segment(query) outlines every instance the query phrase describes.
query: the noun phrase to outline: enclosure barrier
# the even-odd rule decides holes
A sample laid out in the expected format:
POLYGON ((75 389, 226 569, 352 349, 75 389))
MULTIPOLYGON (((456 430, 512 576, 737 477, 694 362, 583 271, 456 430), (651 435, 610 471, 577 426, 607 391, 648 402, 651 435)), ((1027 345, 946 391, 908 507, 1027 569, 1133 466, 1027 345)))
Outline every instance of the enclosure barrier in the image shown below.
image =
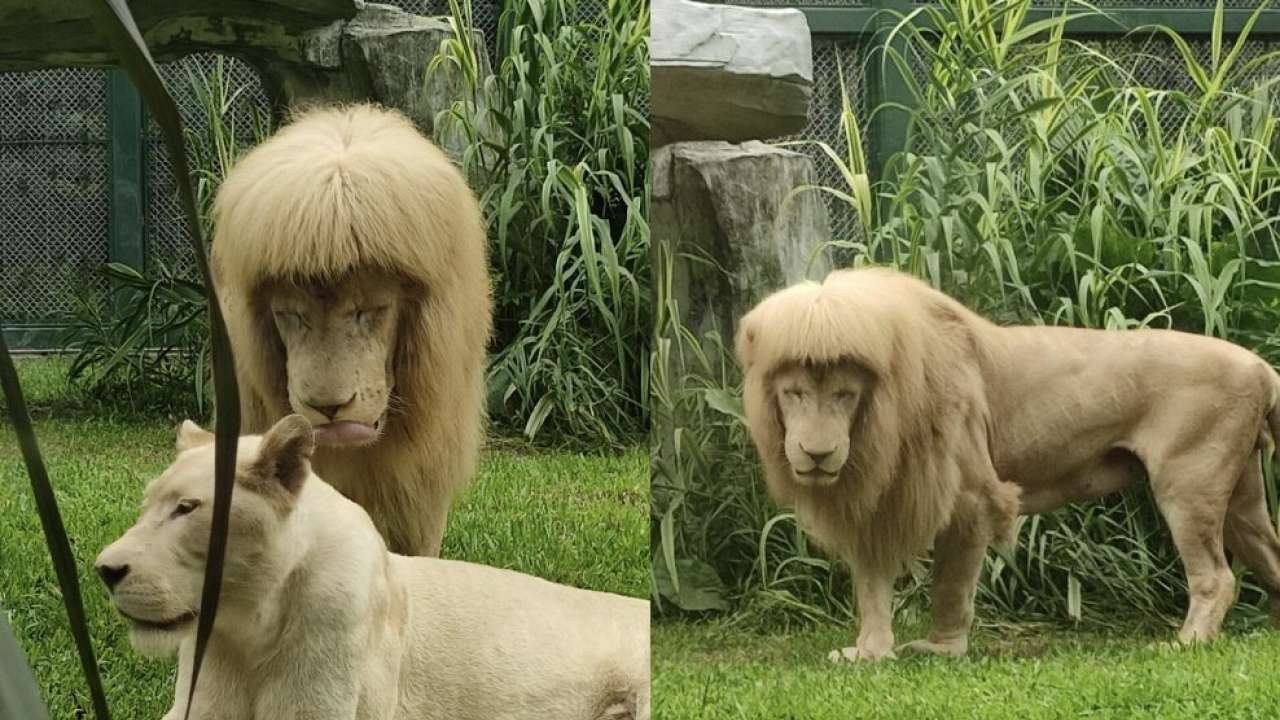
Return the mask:
MULTIPOLYGON (((173 165, 159 142, 155 123, 148 118, 138 94, 122 71, 112 68, 53 68, 0 74, 0 326, 11 349, 18 351, 59 349, 70 317, 82 300, 100 302, 108 288, 98 269, 107 262, 118 262, 143 270, 159 263, 189 275, 193 270, 185 221, 177 201, 173 165)), ((203 105, 193 86, 192 77, 208 77, 219 63, 229 84, 240 91, 227 110, 240 142, 251 141, 254 114, 268 114, 271 102, 254 67, 234 57, 203 53, 159 66, 166 84, 177 102, 187 127, 199 134, 208 128, 203 105)), ((473 20, 489 40, 492 58, 502 0, 472 0, 473 20)), ((449 15, 449 0, 377 0, 420 15, 449 15)))
MULTIPOLYGON (((865 4, 848 0, 736 0, 722 4, 799 9, 806 15, 812 36, 814 85, 808 127, 796 135, 777 140, 819 140, 837 148, 842 142, 840 135, 841 97, 837 67, 843 70, 845 84, 861 126, 872 181, 881 179, 891 156, 906 145, 908 125, 903 113, 889 108, 896 104, 910 109, 914 103, 906 81, 893 62, 881 63, 881 54, 875 51, 902 17, 928 3, 910 0, 868 0, 865 4), (874 115, 870 111, 884 103, 892 104, 874 115)), ((1091 3, 1107 14, 1076 18, 1067 27, 1066 38, 1101 42, 1106 53, 1113 56, 1149 47, 1135 71, 1151 86, 1163 89, 1188 89, 1192 86, 1169 39, 1147 33, 1131 34, 1133 29, 1160 23, 1186 37, 1202 60, 1208 57, 1216 2, 1203 0, 1101 0, 1091 3)), ((1248 35, 1247 56, 1251 57, 1280 46, 1280 3, 1263 11, 1248 35)), ((834 239, 856 238, 861 231, 853 210, 823 192, 829 211, 834 239)), ((1223 21, 1225 34, 1234 40, 1260 3, 1249 0, 1226 0, 1223 21)), ((797 147, 814 158, 819 184, 837 187, 844 185, 840 172, 822 152, 812 147, 797 147)), ((1035 0, 1025 22, 1031 23, 1063 13, 1064 3, 1035 0)), ((921 79, 928 71, 924 65, 910 68, 921 79)), ((1081 5, 1067 5, 1068 13, 1088 11, 1081 5)), ((1272 71, 1280 74, 1280 68, 1260 68, 1257 77, 1272 71)), ((927 27, 928 17, 921 14, 913 21, 927 27)))

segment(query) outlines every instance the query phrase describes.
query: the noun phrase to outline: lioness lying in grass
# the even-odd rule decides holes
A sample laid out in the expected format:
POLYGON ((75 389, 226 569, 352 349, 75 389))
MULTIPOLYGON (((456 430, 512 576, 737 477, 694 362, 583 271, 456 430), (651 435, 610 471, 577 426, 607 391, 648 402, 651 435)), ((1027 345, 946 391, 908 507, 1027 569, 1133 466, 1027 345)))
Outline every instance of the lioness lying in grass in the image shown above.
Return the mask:
MULTIPOLYGON (((305 418, 291 414, 262 436, 241 437, 221 602, 197 688, 192 718, 251 719, 307 718, 453 720, 504 718, 612 719, 649 717, 648 604, 642 600, 567 587, 515 572, 461 562, 391 555, 366 512, 312 473, 313 432, 305 418)), ((212 435, 188 421, 179 429, 177 460, 146 489, 141 517, 125 535, 102 551, 95 564, 138 649, 151 654, 179 652, 177 699, 166 720, 184 717, 211 517, 214 460, 212 435)))

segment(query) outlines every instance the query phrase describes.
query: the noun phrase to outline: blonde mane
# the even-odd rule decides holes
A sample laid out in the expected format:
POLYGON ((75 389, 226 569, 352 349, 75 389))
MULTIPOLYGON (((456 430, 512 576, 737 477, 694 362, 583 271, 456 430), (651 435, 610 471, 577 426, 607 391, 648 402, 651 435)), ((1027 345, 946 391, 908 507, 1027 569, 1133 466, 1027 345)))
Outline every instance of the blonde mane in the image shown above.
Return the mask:
POLYGON ((289 412, 284 349, 273 325, 266 297, 274 283, 336 283, 348 277, 377 272, 390 273, 418 289, 397 331, 388 426, 382 439, 369 447, 317 454, 317 465, 327 480, 368 509, 384 532, 415 543, 438 505, 446 508, 453 493, 470 479, 483 432, 483 367, 492 322, 486 239, 478 203, 458 169, 401 114, 368 104, 307 111, 242 158, 227 176, 214 204, 213 268, 236 358, 246 433, 260 433, 289 412))
POLYGON ((744 400, 749 429, 762 460, 770 493, 779 502, 790 505, 820 544, 863 566, 897 571, 925 549, 951 519, 965 482, 953 456, 966 452, 986 452, 987 413, 972 332, 985 321, 918 280, 890 271, 875 268, 833 272, 822 283, 804 282, 772 294, 743 317, 737 336, 737 354, 744 371, 744 400), (783 448, 784 432, 771 379, 778 369, 796 365, 856 364, 872 376, 870 395, 851 434, 849 459, 836 483, 827 487, 803 487, 794 481, 783 448))

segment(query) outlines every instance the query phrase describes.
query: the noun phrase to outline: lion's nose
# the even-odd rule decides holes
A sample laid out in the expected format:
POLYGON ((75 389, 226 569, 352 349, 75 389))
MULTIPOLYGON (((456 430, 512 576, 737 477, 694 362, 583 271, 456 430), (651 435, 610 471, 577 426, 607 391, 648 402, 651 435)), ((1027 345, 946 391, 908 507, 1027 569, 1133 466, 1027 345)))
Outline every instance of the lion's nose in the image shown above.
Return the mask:
POLYGON ((131 567, 127 564, 119 565, 97 564, 96 571, 109 590, 113 590, 116 585, 127 576, 131 567))
POLYGON ((833 454, 834 450, 818 451, 810 450, 802 446, 801 449, 808 455, 815 465, 820 466, 833 454))
POLYGON ((349 399, 343 402, 335 404, 319 404, 311 402, 306 403, 309 407, 332 421, 340 411, 354 402, 356 396, 354 392, 349 399))

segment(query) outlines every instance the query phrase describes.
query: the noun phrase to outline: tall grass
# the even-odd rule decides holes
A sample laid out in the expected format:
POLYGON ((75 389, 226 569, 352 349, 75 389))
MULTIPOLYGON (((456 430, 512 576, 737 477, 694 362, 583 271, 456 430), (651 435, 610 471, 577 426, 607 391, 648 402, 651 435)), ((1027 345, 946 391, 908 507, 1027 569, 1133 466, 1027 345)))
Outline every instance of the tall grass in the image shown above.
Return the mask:
MULTIPOLYGON (((1069 19, 1060 16, 1027 33, 1029 1, 946 0, 915 11, 930 22, 903 22, 894 30, 906 45, 886 54, 908 80, 914 100, 910 147, 892 158, 888 177, 826 189, 861 213, 874 206, 877 216, 865 235, 835 241, 853 264, 886 263, 918 275, 998 321, 1110 328, 1169 327, 1226 338, 1280 361, 1280 174, 1276 128, 1275 53, 1244 53, 1248 30, 1235 39, 1222 35, 1221 9, 1203 61, 1195 43, 1161 27, 1135 31, 1128 54, 1069 38, 1069 19), (1179 90, 1151 86, 1134 69, 1156 61, 1186 78, 1179 90), (907 57, 927 57, 927 70, 915 76, 907 57)), ((715 383, 701 368, 669 368, 661 345, 655 355, 655 418, 674 413, 678 447, 655 460, 654 534, 661 571, 704 563, 734 607, 772 619, 849 613, 844 572, 809 551, 791 518, 758 496, 759 474, 739 420, 716 410, 710 396, 737 397, 736 375, 715 383)), ((989 555, 979 595, 988 612, 1019 619, 1038 616, 1105 623, 1139 614, 1167 620, 1185 611, 1184 578, 1170 541, 1145 487, 1114 497, 1022 520, 1014 549, 989 555)), ((864 166, 855 143, 823 150, 855 179, 864 166)), ((918 604, 928 563, 920 563, 904 581, 906 604, 918 604)), ((847 101, 842 126, 859 126, 847 101)), ((667 322, 659 337, 683 337, 667 322)), ((1261 594, 1246 587, 1245 601, 1256 602, 1261 594)), ((666 600, 680 600, 669 585, 666 600)))
MULTIPOLYGON (((535 3, 504 3, 498 33, 499 58, 491 78, 482 77, 471 32, 456 32, 432 64, 452 63, 467 81, 470 96, 456 101, 435 123, 439 131, 465 139, 461 165, 477 187, 489 228, 495 303, 496 351, 489 375, 491 418, 532 438, 554 442, 575 440, 596 447, 636 440, 648 426, 647 358, 651 300, 648 260, 647 190, 648 4, 642 0, 610 0, 606 3, 547 0, 535 3)), ((472 29, 469 2, 450 2, 454 28, 472 29)))

